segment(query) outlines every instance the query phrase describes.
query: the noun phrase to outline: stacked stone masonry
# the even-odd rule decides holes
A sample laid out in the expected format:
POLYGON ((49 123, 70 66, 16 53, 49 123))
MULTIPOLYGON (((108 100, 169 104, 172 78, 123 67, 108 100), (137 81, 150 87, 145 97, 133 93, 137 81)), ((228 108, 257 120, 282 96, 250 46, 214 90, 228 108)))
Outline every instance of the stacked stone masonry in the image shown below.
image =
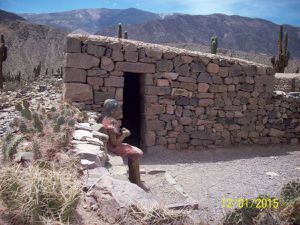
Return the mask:
POLYGON ((275 76, 275 89, 278 90, 286 92, 300 92, 300 74, 298 73, 276 73, 275 76))
POLYGON ((121 105, 123 104, 124 73, 129 72, 140 76, 141 86, 141 94, 142 128, 141 143, 144 149, 161 147, 173 150, 194 149, 199 149, 209 146, 223 146, 239 144, 275 144, 279 143, 296 144, 300 142, 300 98, 295 95, 287 95, 281 92, 273 92, 275 79, 273 68, 238 59, 221 56, 188 51, 180 49, 128 40, 98 36, 84 36, 72 34, 68 36, 65 55, 64 90, 64 99, 82 104, 87 110, 102 111, 105 98, 116 98, 121 105))

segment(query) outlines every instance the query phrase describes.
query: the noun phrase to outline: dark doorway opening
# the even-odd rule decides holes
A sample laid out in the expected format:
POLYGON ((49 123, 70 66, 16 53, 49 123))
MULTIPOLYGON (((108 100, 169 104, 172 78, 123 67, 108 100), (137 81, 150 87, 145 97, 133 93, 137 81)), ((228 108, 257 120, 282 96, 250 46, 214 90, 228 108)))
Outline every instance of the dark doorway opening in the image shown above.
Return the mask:
POLYGON ((131 134, 130 136, 126 138, 124 142, 133 145, 137 147, 140 147, 141 135, 141 111, 140 82, 140 78, 139 74, 129 73, 124 73, 124 78, 123 101, 123 113, 122 126, 130 130, 131 134))

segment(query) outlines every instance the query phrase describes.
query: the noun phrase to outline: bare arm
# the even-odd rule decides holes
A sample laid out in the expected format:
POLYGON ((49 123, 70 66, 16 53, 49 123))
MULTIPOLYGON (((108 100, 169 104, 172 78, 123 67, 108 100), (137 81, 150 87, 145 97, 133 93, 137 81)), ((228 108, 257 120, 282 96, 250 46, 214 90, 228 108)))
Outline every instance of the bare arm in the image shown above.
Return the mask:
POLYGON ((109 133, 108 135, 111 143, 116 146, 121 144, 127 136, 127 135, 123 133, 119 136, 117 138, 116 134, 112 133, 109 133))

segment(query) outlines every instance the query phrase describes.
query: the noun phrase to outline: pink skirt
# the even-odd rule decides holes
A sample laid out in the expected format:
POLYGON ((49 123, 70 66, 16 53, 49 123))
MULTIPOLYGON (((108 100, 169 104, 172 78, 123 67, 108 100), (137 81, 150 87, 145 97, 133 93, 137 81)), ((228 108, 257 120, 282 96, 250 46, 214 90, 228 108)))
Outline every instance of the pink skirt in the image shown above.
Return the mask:
POLYGON ((128 144, 127 143, 123 143, 117 146, 111 145, 109 142, 107 146, 107 147, 109 151, 110 151, 119 156, 123 156, 121 157, 127 156, 127 157, 132 159, 136 159, 140 158, 143 154, 143 151, 136 147, 128 144))

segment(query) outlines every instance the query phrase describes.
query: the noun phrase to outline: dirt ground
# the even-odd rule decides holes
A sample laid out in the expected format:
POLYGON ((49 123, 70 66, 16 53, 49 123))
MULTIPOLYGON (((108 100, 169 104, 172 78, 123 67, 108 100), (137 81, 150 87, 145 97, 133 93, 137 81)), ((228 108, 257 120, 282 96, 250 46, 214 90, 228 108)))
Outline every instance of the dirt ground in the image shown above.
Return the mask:
POLYGON ((198 152, 194 151, 184 151, 180 152, 168 151, 158 151, 145 154, 141 162, 141 168, 147 172, 154 169, 166 170, 168 176, 175 179, 166 179, 166 173, 160 173, 152 175, 147 173, 142 175, 142 178, 150 188, 152 193, 166 204, 187 202, 189 197, 193 198, 199 205, 199 210, 192 211, 196 219, 211 224, 216 224, 229 209, 222 209, 222 197, 235 199, 238 198, 255 198, 262 194, 266 194, 270 196, 274 196, 278 195, 282 186, 290 180, 300 179, 300 146, 294 146, 278 145, 276 146, 248 146, 217 149, 210 149, 198 152))

